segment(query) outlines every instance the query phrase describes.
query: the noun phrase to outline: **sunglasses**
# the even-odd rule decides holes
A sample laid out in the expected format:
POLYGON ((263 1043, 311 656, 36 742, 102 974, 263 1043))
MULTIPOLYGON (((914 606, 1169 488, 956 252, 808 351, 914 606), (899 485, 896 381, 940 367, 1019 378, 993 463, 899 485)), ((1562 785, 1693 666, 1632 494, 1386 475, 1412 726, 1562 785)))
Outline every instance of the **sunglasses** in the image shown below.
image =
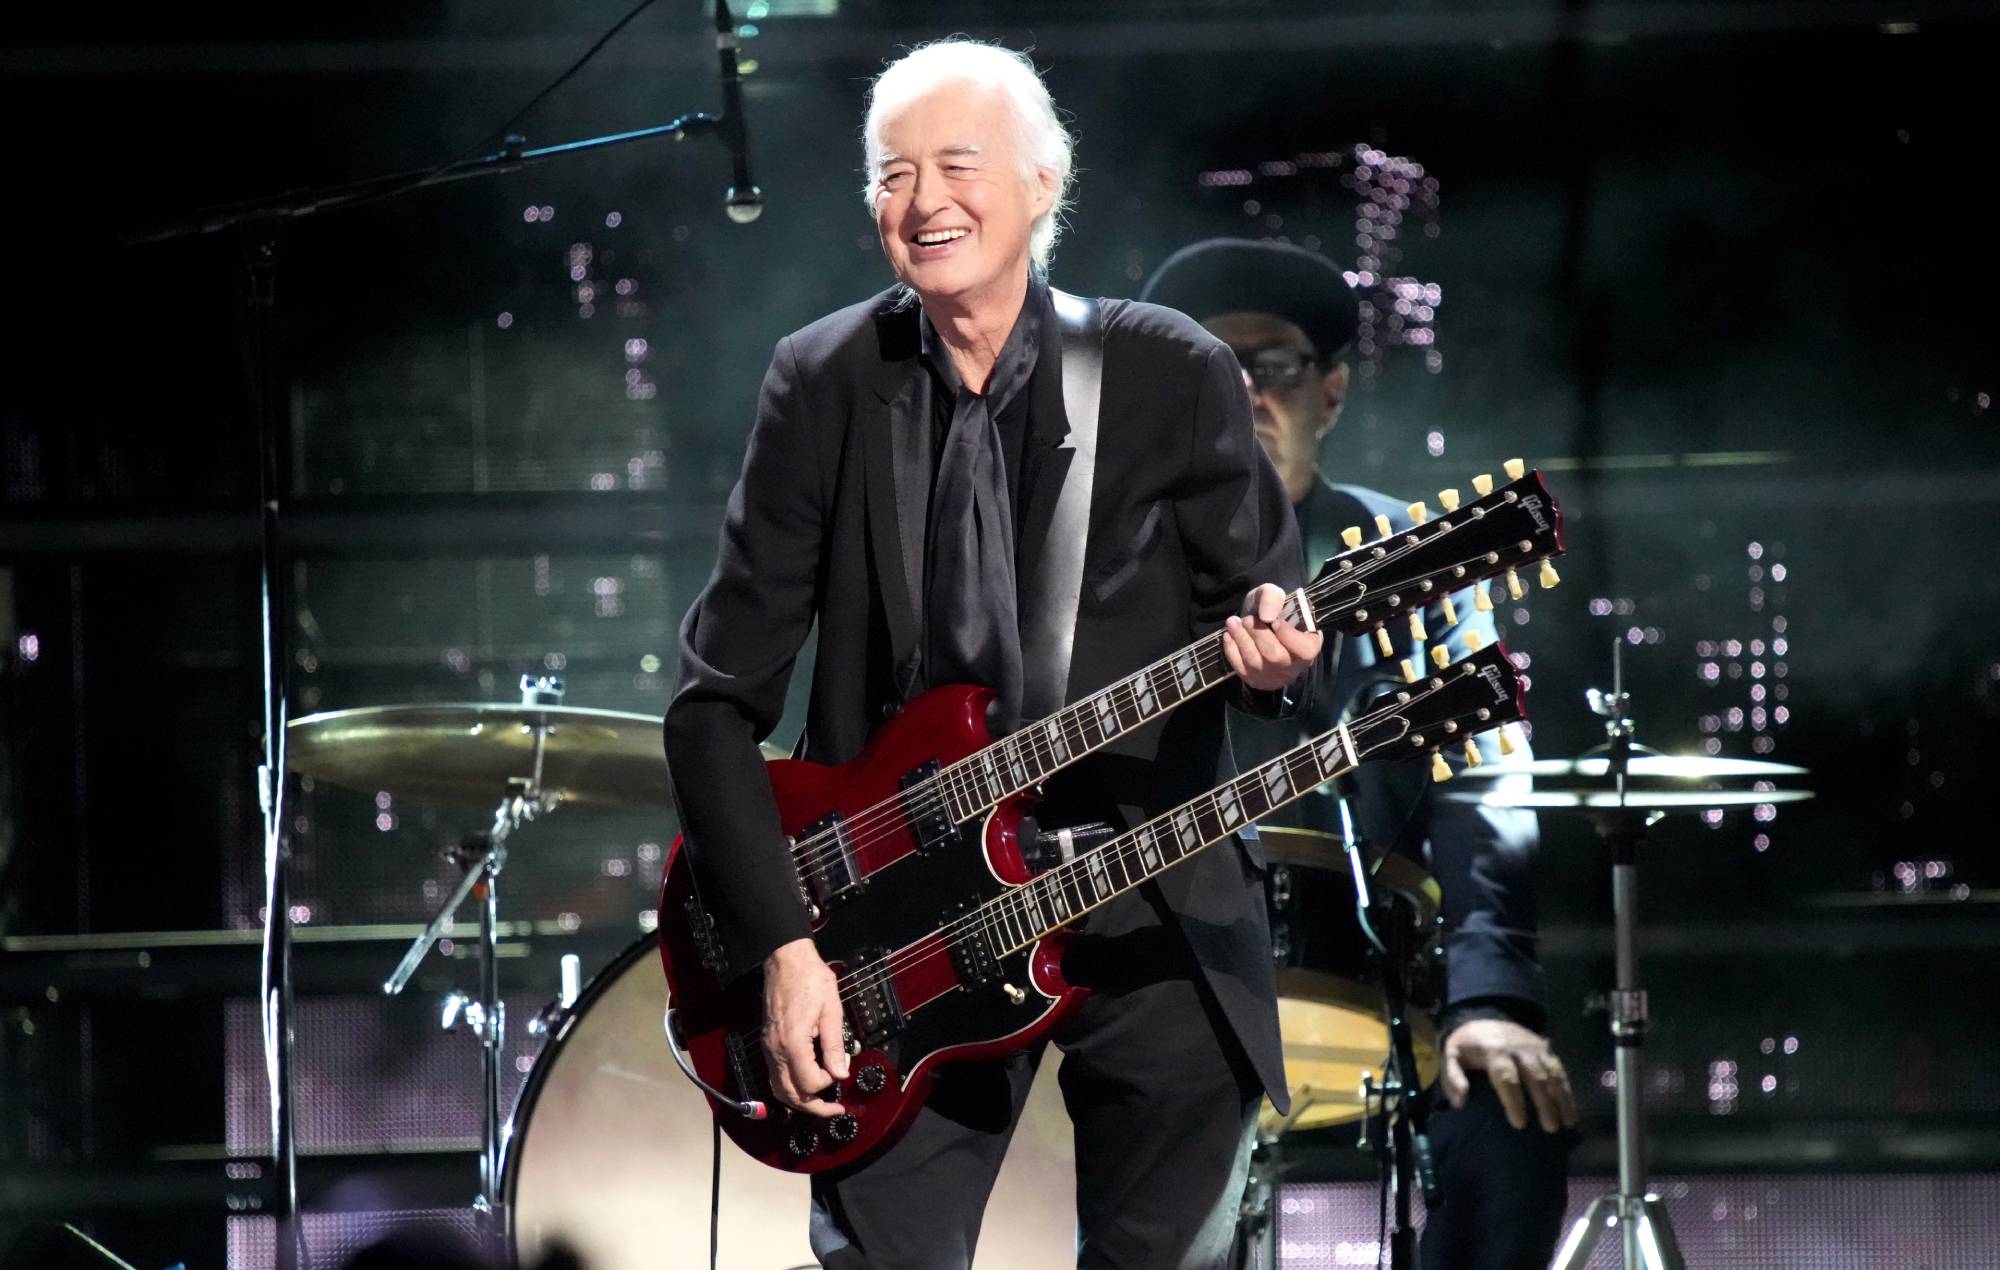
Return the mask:
POLYGON ((1252 350, 1237 350, 1238 358, 1257 393, 1277 393, 1291 390, 1303 381, 1316 364, 1315 357, 1290 346, 1278 345, 1252 350))

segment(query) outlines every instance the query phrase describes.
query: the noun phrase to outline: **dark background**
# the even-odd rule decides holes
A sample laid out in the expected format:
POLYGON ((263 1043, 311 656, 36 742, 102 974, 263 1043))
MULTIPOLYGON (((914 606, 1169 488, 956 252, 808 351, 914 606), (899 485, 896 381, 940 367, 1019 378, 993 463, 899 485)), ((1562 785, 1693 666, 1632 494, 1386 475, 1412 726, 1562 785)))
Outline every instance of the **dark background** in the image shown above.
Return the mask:
MULTIPOLYGON (((720 213, 728 165, 714 141, 648 144, 299 222, 283 234, 280 278, 296 712, 418 701, 506 700, 523 671, 563 673, 572 704, 658 714, 674 675, 674 627, 705 576, 763 364, 778 336, 889 281, 860 194, 858 130, 866 79, 897 46, 959 30, 1031 47, 1078 136, 1079 196, 1052 273, 1067 290, 1127 296, 1168 251, 1210 234, 1287 236, 1359 269, 1361 189, 1384 172, 1437 183, 1403 213, 1377 272, 1437 288, 1425 345, 1383 331, 1323 462, 1334 476, 1421 498, 1518 454, 1548 472, 1571 524, 1563 587, 1500 614, 1533 679, 1537 751, 1572 754, 1602 739, 1581 693, 1608 680, 1616 640, 1647 743, 1807 765, 1817 802, 1661 824, 1643 879, 1658 1161, 1678 1170, 2000 1168, 1992 911, 2000 881, 1983 815, 2000 717, 2000 483, 1990 80, 2000 26, 1973 4, 1869 5, 1201 2, 951 5, 845 0, 824 16, 760 16, 746 98, 764 217, 741 228, 720 213)), ((471 150, 624 12, 614 5, 490 3, 235 16, 137 7, 14 15, 0 62, 0 110, 14 124, 0 203, 0 925, 0 1223, 88 1213, 138 1260, 220 1260, 228 1158, 259 1152, 254 932, 258 921, 255 463, 241 368, 242 278, 233 238, 121 248, 118 233, 214 203, 427 165, 471 150)), ((408 1196, 455 1204, 471 1191, 475 1045, 433 1031, 435 992, 472 981, 464 958, 436 958, 403 1001, 369 995, 453 872, 437 854, 482 815, 318 788, 293 801, 301 954, 301 1060, 326 1096, 302 1128, 309 1194, 393 1145, 408 1196), (338 1110, 353 1081, 424 1090, 419 1108, 338 1110)), ((529 927, 508 973, 523 1016, 552 991, 558 951, 599 965, 646 927, 668 822, 568 813, 533 827, 510 861, 507 907, 529 927)), ((1539 880, 1557 1042, 1586 1088, 1585 1170, 1610 1164, 1609 1042, 1582 1004, 1610 978, 1606 861, 1582 828, 1546 817, 1539 880)), ((645 126, 718 101, 699 8, 662 0, 523 123, 532 144, 645 126)))

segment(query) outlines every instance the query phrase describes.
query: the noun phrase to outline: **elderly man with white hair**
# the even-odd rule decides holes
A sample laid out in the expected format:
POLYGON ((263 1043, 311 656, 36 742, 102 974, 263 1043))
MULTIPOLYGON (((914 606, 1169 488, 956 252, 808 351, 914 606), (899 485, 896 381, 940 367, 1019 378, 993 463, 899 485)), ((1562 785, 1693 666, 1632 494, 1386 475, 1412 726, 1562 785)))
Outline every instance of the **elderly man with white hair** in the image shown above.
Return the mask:
MULTIPOLYGON (((1071 184, 1071 142, 1028 58, 992 45, 950 40, 910 51, 874 82, 866 124, 867 198, 896 287, 799 330, 777 344, 711 579, 682 625, 682 680, 666 715, 666 745, 695 876, 722 943, 727 977, 762 973, 765 1056, 777 1098, 804 1113, 833 1115, 826 1091, 847 1076, 840 996, 813 940, 757 745, 778 723, 795 654, 816 626, 818 642, 802 757, 837 765, 859 756, 874 728, 918 692, 955 683, 994 689, 993 726, 1003 732, 1126 676, 1221 628, 1235 679, 1051 777, 1038 813, 1043 827, 1136 825, 1226 779, 1225 708, 1280 714, 1321 639, 1280 619, 1282 594, 1298 584, 1301 554, 1287 495, 1254 438, 1240 370, 1228 347, 1173 310, 1122 301, 1077 302, 1052 291, 1044 276, 1071 184), (1091 444, 1075 445, 1082 347, 1098 367, 1091 444), (1090 453, 1081 502, 1070 469, 1090 453)), ((1062 967, 1091 996, 1053 1031, 1077 1147, 1080 1266, 1214 1267, 1226 1257, 1260 1096, 1285 1101, 1260 852, 1249 834, 1193 857, 1089 914, 1062 967)), ((1038 1055, 949 1068, 905 1133, 854 1169, 813 1177, 812 1245, 826 1267, 966 1267, 1038 1055)))

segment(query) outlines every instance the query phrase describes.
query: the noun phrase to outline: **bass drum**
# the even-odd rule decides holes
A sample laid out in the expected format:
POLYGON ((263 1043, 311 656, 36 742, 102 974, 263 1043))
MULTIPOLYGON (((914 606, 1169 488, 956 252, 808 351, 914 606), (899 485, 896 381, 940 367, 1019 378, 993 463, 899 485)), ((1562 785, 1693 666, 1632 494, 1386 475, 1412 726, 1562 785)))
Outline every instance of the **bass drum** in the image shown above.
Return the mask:
MULTIPOLYGON (((1330 835, 1310 830, 1262 827, 1259 835, 1271 867, 1267 900, 1276 972, 1280 1026, 1291 1105, 1290 1115, 1280 1117, 1268 1100, 1262 1107, 1259 1130, 1267 1140, 1280 1134, 1330 1128, 1363 1119, 1369 1112, 1362 1093, 1364 1075, 1379 1084, 1391 1044, 1382 991, 1380 959, 1362 932, 1356 913, 1356 890, 1343 846, 1330 835)), ((1423 1084, 1435 1081, 1439 1066, 1433 1015, 1437 1002, 1430 954, 1441 897, 1437 884, 1424 869, 1398 854, 1371 857, 1371 890, 1378 900, 1375 921, 1408 920, 1414 954, 1408 972, 1412 1045, 1423 1084), (1380 902, 1392 895, 1398 902, 1392 906, 1380 902)))
MULTIPOLYGON (((517 1265, 532 1266, 558 1245, 576 1253, 591 1270, 679 1270, 706 1263, 710 1200, 712 1133, 709 1103, 678 1071, 661 1026, 668 999, 655 936, 646 936, 594 977, 538 1057, 513 1116, 502 1181, 510 1239, 517 1265)), ((1074 1162, 1070 1128, 1054 1079, 1060 1058, 1052 1046, 1045 1055, 988 1209, 1008 1218, 985 1223, 974 1270, 1075 1264, 1074 1162)), ((719 1264, 727 1270, 786 1270, 817 1265, 808 1244, 809 1181, 753 1161, 724 1140, 720 1193, 719 1264)))

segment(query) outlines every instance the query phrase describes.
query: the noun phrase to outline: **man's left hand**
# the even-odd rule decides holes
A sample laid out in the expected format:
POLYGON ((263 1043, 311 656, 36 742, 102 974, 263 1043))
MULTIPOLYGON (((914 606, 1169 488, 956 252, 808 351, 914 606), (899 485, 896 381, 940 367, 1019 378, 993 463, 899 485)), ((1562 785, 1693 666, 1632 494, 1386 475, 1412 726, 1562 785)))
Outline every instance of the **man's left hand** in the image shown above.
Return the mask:
POLYGON ((1454 1108, 1464 1107, 1469 1090, 1467 1069, 1486 1070, 1501 1103, 1506 1119, 1515 1130, 1528 1126, 1530 1101, 1542 1129, 1553 1134, 1563 1127, 1576 1128, 1578 1115, 1568 1076, 1559 1058, 1553 1053, 1547 1038, 1518 1023, 1501 1019, 1473 1019, 1454 1027, 1445 1041, 1441 1082, 1445 1096, 1454 1108))
POLYGON ((1255 588, 1245 597, 1242 616, 1227 619, 1224 640, 1225 656, 1234 672, 1251 688, 1263 691, 1279 690, 1294 680, 1319 656, 1323 641, 1322 633, 1302 631, 1282 616, 1286 592, 1268 582, 1255 588))

